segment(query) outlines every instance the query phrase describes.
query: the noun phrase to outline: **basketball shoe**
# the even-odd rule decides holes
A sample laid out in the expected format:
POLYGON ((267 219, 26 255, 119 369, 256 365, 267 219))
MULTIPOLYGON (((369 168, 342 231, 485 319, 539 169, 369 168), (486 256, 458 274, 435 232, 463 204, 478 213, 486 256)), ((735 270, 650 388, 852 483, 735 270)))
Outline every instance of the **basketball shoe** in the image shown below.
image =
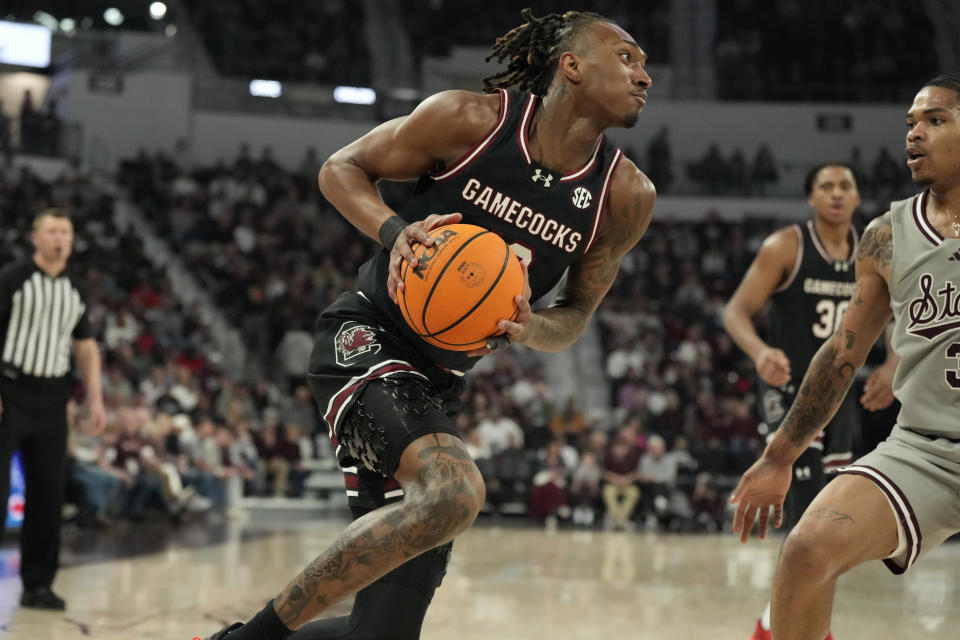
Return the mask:
POLYGON ((760 621, 758 619, 754 633, 750 636, 749 640, 771 640, 771 632, 763 628, 760 621))
POLYGON ((224 640, 230 636, 232 632, 244 626, 243 623, 238 622, 230 625, 224 628, 205 639, 198 636, 194 636, 193 640, 224 640))
MULTIPOLYGON (((759 619, 756 624, 756 628, 754 632, 750 637, 749 640, 771 640, 771 631, 763 629, 759 619)), ((833 640, 832 632, 828 632, 824 640, 833 640)))

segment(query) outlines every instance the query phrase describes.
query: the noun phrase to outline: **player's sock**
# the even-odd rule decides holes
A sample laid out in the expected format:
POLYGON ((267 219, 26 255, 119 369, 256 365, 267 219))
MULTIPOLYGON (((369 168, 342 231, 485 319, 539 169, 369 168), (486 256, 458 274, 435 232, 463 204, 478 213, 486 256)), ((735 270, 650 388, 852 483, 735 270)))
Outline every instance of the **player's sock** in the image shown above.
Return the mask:
POLYGON ((760 619, 760 624, 763 629, 769 631, 770 627, 771 605, 769 601, 768 602, 765 609, 760 619))

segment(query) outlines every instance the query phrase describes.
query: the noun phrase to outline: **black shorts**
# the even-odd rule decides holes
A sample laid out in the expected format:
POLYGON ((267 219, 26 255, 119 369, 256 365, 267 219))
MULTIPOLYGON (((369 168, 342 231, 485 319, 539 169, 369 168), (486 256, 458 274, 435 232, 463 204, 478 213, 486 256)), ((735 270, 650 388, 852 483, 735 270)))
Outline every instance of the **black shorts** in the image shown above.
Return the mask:
MULTIPOLYGON (((859 416, 856 404, 857 400, 852 393, 848 393, 832 419, 809 447, 820 451, 825 474, 832 474, 853 461, 854 443, 860 429, 859 416)), ((769 429, 768 438, 778 429, 786 414, 796 397, 795 389, 799 387, 799 382, 778 388, 772 387, 760 381, 759 386, 761 409, 760 414, 769 429)))
POLYGON ((448 433, 461 437, 452 418, 460 408, 460 397, 464 388, 463 376, 442 368, 428 360, 395 329, 390 329, 389 321, 368 301, 357 293, 349 292, 340 296, 318 319, 308 373, 308 381, 328 429, 340 466, 344 469, 347 494, 352 507, 373 508, 402 498, 402 492, 393 477, 404 449, 417 438, 433 433, 448 433))

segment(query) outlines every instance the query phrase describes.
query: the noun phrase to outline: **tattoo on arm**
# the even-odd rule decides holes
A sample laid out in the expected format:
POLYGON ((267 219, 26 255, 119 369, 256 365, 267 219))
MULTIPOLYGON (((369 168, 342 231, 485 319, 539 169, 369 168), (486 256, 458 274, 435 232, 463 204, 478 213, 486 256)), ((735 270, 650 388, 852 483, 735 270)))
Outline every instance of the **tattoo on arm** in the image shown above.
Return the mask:
POLYGON ((554 350, 566 347, 578 337, 616 278, 622 257, 633 248, 644 234, 652 219, 654 198, 652 185, 647 181, 636 190, 629 205, 609 209, 606 213, 600 236, 591 248, 570 270, 565 289, 551 308, 536 312, 540 318, 536 330, 536 336, 527 341, 528 346, 545 350, 554 350))
POLYGON ((870 223, 865 232, 858 249, 857 260, 874 260, 879 271, 888 271, 893 256, 893 237, 890 214, 888 213, 870 223))
POLYGON ((838 522, 846 521, 855 522, 855 519, 848 514, 829 508, 816 508, 809 512, 811 517, 838 522))
POLYGON ((846 333, 846 348, 851 349, 855 342, 856 333, 848 329, 845 333, 846 333))
POLYGON ((800 445, 812 434, 820 431, 833 415, 852 383, 856 369, 853 363, 847 361, 837 362, 837 349, 834 345, 834 340, 830 339, 820 348, 809 366, 796 399, 790 409, 781 426, 793 444, 800 445))

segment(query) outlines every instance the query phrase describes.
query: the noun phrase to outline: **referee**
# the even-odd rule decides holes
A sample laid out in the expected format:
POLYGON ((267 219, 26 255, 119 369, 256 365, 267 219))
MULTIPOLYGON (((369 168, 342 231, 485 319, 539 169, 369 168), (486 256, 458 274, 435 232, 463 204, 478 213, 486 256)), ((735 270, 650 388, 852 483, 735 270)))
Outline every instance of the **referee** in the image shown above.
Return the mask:
MULTIPOLYGON (((71 342, 85 386, 94 431, 99 432, 106 424, 100 379, 101 361, 83 297, 66 269, 73 242, 73 226, 66 214, 54 208, 39 212, 33 223, 32 240, 35 250, 31 259, 16 261, 0 270, 0 443, 0 504, 5 504, 9 492, 11 454, 19 449, 24 471, 26 489, 24 518, 20 538, 23 591, 20 606, 63 611, 65 602, 50 590, 59 565, 61 512, 66 470, 67 417, 66 406, 70 394, 71 342)), ((5 517, 0 517, 0 535, 5 517)))

